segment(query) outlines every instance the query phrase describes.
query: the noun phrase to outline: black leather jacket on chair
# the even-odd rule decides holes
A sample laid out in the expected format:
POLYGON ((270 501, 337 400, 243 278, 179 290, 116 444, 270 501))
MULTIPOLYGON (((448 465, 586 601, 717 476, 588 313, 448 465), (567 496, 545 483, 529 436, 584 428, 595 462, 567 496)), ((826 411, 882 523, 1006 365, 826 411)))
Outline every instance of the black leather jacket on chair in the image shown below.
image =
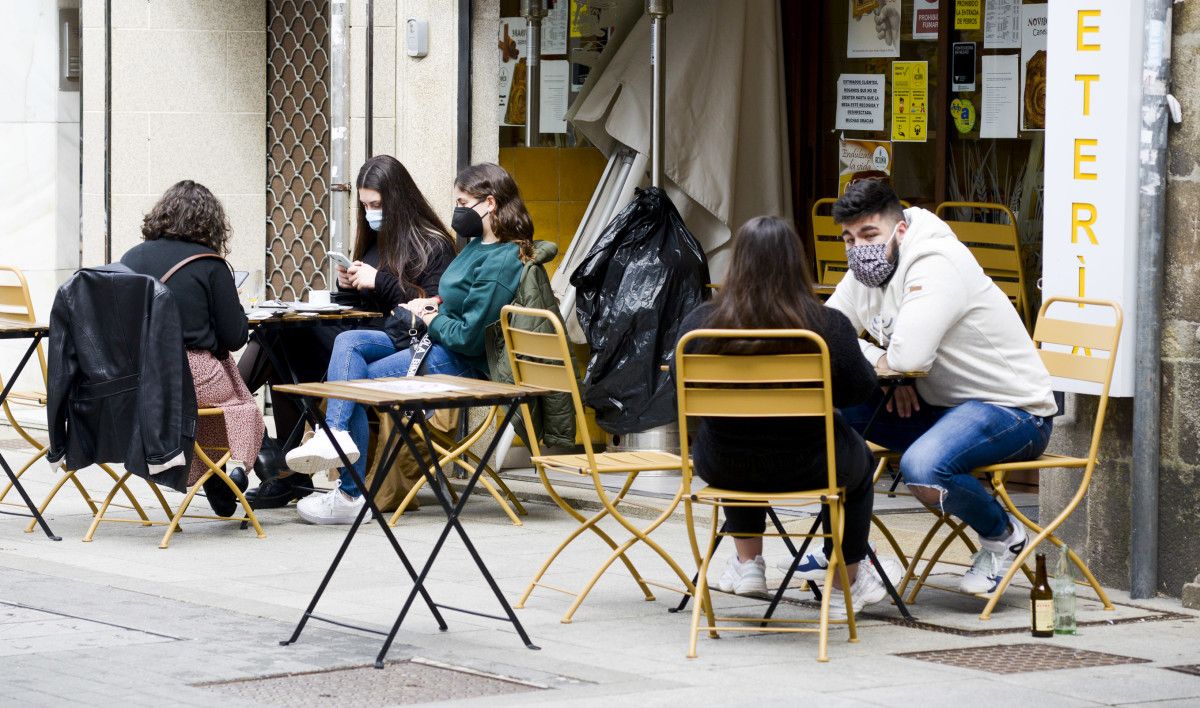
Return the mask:
POLYGON ((48 386, 49 462, 56 463, 64 457, 66 466, 74 471, 96 463, 122 463, 129 472, 184 492, 196 429, 197 403, 182 338, 180 318, 171 292, 154 278, 134 273, 121 263, 78 270, 57 292, 51 315, 48 355, 48 386))

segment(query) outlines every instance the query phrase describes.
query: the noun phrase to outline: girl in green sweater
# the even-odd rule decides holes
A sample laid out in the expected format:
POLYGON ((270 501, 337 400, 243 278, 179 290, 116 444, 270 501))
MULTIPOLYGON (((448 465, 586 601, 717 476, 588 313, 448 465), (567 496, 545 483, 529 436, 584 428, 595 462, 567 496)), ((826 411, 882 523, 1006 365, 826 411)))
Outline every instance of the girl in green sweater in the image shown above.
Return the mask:
MULTIPOLYGON (((400 305, 424 320, 433 344, 422 364, 421 373, 486 378, 485 328, 499 319, 500 310, 514 298, 525 259, 533 257, 533 224, 511 176, 498 165, 487 163, 467 167, 457 176, 454 187, 455 210, 451 224, 456 234, 470 240, 442 275, 436 298, 419 298, 400 305)), ((341 468, 339 488, 303 499, 296 506, 303 520, 319 524, 350 524, 365 502, 356 480, 365 478, 365 458, 361 453, 369 441, 365 407, 347 401, 329 400, 325 424, 354 465, 357 475, 341 468)), ((326 380, 348 380, 405 376, 412 360, 412 349, 396 350, 386 333, 369 330, 355 330, 337 336, 326 380)), ((339 465, 340 460, 328 436, 322 433, 286 455, 290 470, 310 474, 339 465)))

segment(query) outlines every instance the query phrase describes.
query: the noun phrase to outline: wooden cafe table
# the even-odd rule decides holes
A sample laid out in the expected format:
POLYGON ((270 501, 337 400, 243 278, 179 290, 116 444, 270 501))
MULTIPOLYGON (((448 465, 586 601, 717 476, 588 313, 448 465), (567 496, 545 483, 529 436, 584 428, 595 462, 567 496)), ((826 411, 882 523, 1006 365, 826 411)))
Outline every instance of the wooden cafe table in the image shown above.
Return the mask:
POLYGON ((369 488, 314 411, 316 407, 306 402, 303 409, 313 427, 322 427, 364 496, 365 502, 290 638, 280 643, 286 646, 298 640, 308 620, 313 619, 386 637, 374 665, 383 669, 384 659, 415 599, 420 596, 442 630, 448 629, 440 609, 509 622, 527 647, 537 650, 468 535, 459 517, 498 443, 501 431, 506 429, 520 405, 553 392, 543 389, 441 375, 421 376, 275 386, 274 390, 308 399, 338 399, 373 407, 381 418, 388 415, 394 424, 376 466, 375 476, 369 488), (414 584, 389 632, 349 624, 315 614, 315 609, 367 514, 371 512, 414 584), (446 516, 446 522, 421 570, 417 571, 404 552, 374 500, 403 444, 412 452, 446 516), (431 410, 496 405, 508 407, 498 427, 455 504, 451 502, 448 479, 439 464, 429 435, 413 435, 415 428, 424 424, 431 410), (436 603, 424 585, 451 531, 456 532, 503 610, 504 616, 436 603))

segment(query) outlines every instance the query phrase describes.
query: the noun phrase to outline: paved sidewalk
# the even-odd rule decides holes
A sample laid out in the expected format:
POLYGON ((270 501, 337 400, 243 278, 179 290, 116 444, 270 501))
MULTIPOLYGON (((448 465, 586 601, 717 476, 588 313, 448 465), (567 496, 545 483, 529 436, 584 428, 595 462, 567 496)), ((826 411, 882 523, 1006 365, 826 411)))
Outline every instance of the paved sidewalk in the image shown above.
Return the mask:
MULTIPOLYGON (((981 602, 937 590, 924 591, 912 609, 922 623, 906 627, 889 604, 876 605, 860 622, 860 643, 848 644, 843 628, 832 631, 829 664, 817 663, 815 635, 729 635, 700 641, 698 660, 685 659, 688 617, 665 612, 679 596, 656 590, 658 602, 646 602, 622 567, 609 571, 569 625, 559 621, 571 598, 540 588, 519 615, 541 651, 526 650, 508 626, 477 617, 448 614, 449 632, 440 632, 419 602, 388 657, 397 662, 382 670, 316 672, 370 665, 380 638, 312 623, 298 644, 281 648, 343 536, 343 528, 302 525, 293 509, 261 511, 266 540, 226 522, 191 522, 166 551, 156 548, 162 529, 115 523, 101 528, 92 544, 80 543, 91 517, 76 492, 66 489, 47 514, 62 543, 22 532, 23 520, 0 516, 0 692, 13 705, 164 705, 375 705, 451 698, 488 705, 610 705, 622 700, 642 706, 702 703, 729 705, 972 705, 1199 705, 1200 677, 1167 668, 1200 664, 1200 618, 1169 599, 1135 602, 1115 591, 1116 612, 1106 612, 1080 589, 1080 636, 1035 641, 1027 633, 1027 590, 1013 589, 992 621, 978 621, 981 602), (1020 661, 1038 655, 1043 669, 1006 674, 899 655, 950 649, 959 660, 976 648, 1019 645, 991 668, 1021 669, 1020 661), (1112 655, 1040 656, 1044 650, 1060 648, 1112 655), (1043 667, 1090 661, 1123 663, 1051 671, 1043 667), (475 672, 447 675, 441 666, 475 672)), ((515 601, 547 553, 573 527, 556 507, 532 500, 523 526, 512 526, 485 494, 479 494, 463 520, 510 601, 515 601)), ((411 584, 374 526, 352 547, 319 610, 346 621, 386 628, 411 584)), ((494 612, 496 603, 453 535, 432 575, 430 590, 440 602, 494 612)), ((586 537, 565 553, 547 580, 563 587, 580 587, 608 549, 586 537)), ((413 558, 423 560, 442 525, 432 499, 400 523, 395 534, 413 558)), ((655 537, 686 567, 690 555, 681 518, 665 525, 655 537)), ((929 520, 923 513, 893 513, 886 519, 907 547, 929 520)), ((659 559, 638 547, 630 554, 648 578, 668 579, 659 559)), ((44 464, 26 477, 32 495, 40 500, 54 479, 44 464)), ((716 596, 721 610, 751 614, 762 606, 752 599, 716 596)), ((794 616, 815 614, 797 588, 781 612, 794 616)), ((782 544, 769 545, 769 582, 778 583, 782 544)), ((538 487, 517 482, 518 493, 536 500, 538 487)), ((105 489, 99 474, 85 475, 92 490, 105 489)), ((144 486, 134 485, 140 499, 149 499, 144 486)), ((24 454, 4 452, 13 462, 24 454)))

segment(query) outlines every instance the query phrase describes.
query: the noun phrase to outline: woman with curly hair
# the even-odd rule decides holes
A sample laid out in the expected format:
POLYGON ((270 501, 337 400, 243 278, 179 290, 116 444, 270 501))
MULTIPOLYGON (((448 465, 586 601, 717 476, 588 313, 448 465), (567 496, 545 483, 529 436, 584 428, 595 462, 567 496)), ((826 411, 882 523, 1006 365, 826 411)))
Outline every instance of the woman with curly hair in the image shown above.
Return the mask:
MULTIPOLYGON (((187 179, 171 187, 144 218, 142 228, 143 242, 127 251, 120 261, 135 272, 161 280, 172 293, 180 315, 183 337, 199 407, 223 409, 223 419, 201 418, 196 438, 201 447, 228 445, 233 460, 242 461, 238 467, 226 470, 244 492, 248 482, 243 464, 257 457, 266 425, 230 354, 246 345, 248 338, 248 322, 240 303, 231 269, 226 260, 230 230, 222 205, 207 187, 187 179)), ((215 476, 205 483, 206 496, 215 513, 229 517, 236 509, 236 496, 215 476)), ((204 472, 203 462, 193 458, 188 483, 193 484, 204 472)))
MULTIPOLYGON (((455 205, 452 227, 459 237, 470 240, 441 276, 438 297, 413 299, 400 306, 425 322, 432 344, 422 364, 421 373, 486 378, 487 365, 484 342, 486 327, 498 320, 501 308, 513 300, 525 262, 533 257, 533 225, 516 185, 510 174, 498 165, 487 163, 466 167, 456 178, 453 193, 455 205)), ((398 350, 384 332, 359 330, 338 335, 327 374, 328 381, 405 376, 414 357, 412 348, 398 350)), ((352 475, 342 469, 339 487, 323 495, 303 499, 296 505, 302 520, 319 524, 349 524, 365 503, 352 475)), ((345 401, 329 400, 325 423, 361 476, 365 474, 365 460, 360 457, 369 439, 365 407, 345 401)), ((309 474, 338 466, 340 459, 323 431, 287 455, 289 469, 309 474)))

